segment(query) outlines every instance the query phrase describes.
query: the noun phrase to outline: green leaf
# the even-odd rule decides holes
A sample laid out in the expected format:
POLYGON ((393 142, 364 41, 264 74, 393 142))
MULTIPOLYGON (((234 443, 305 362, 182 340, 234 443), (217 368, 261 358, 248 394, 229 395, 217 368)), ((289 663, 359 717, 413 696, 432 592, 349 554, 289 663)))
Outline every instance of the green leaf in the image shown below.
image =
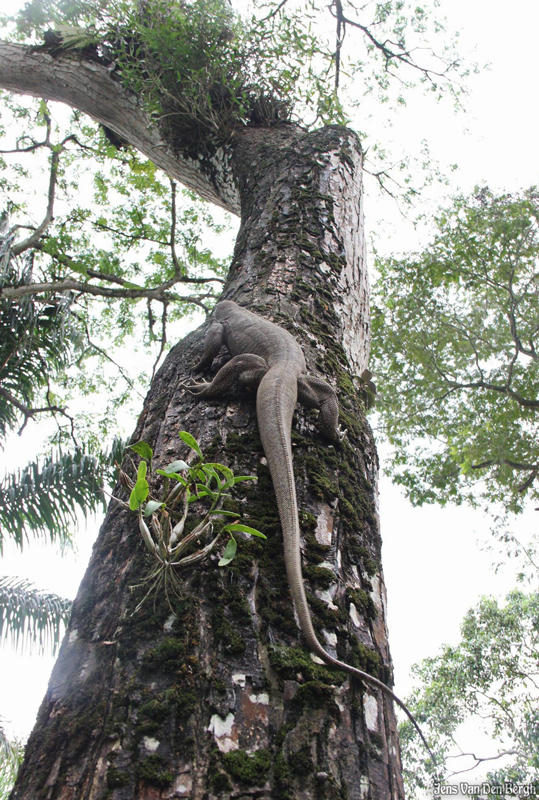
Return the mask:
POLYGON ((226 511, 222 509, 216 509, 212 511, 207 512, 212 514, 233 517, 238 520, 239 516, 236 512, 226 511))
POLYGON ((233 479, 233 484, 231 485, 235 485, 238 483, 248 481, 257 481, 259 477, 255 476, 235 476, 233 479))
POLYGON ((147 472, 147 462, 145 461, 141 461, 138 467, 137 474, 137 480, 141 480, 145 479, 147 472))
POLYGON ((157 469, 155 473, 168 478, 173 479, 179 482, 184 486, 188 486, 188 481, 182 476, 176 473, 172 472, 173 473, 168 473, 161 469, 157 469))
MULTIPOLYGON (((136 482, 131 492, 129 502, 129 506, 131 510, 135 511, 139 509, 141 505, 146 499, 149 493, 149 486, 145 477, 140 477, 136 482)), ((141 461, 141 465, 147 463, 141 461)))
POLYGON ((264 539, 268 539, 265 535, 256 529, 246 525, 239 523, 234 523, 227 525, 223 528, 223 532, 241 532, 264 539))
POLYGON ((176 460, 164 467, 162 475, 163 474, 176 473, 180 472, 189 468, 189 465, 185 461, 181 460, 176 460))
POLYGON ((218 495, 211 490, 207 485, 203 484, 197 483, 196 488, 198 496, 201 498, 205 496, 209 496, 213 499, 217 499, 218 495))
POLYGON ((113 445, 111 451, 92 456, 82 448, 76 448, 74 452, 54 454, 29 464, 25 467, 5 476, 0 482, 0 551, 3 538, 9 536, 19 548, 23 548, 31 536, 48 534, 52 541, 59 540, 68 545, 77 526, 77 508, 88 514, 103 506, 103 485, 114 481, 113 464, 124 449, 122 443, 113 445))
POLYGON ((133 450, 144 459, 151 462, 153 455, 153 451, 149 444, 143 441, 140 441, 132 445, 129 445, 128 448, 133 450))
POLYGON ((195 438, 189 433, 185 431, 180 431, 179 436, 189 447, 195 451, 202 461, 202 454, 199 445, 195 438))
POLYGON ((225 486, 229 486, 233 485, 234 477, 233 471, 229 468, 224 465, 217 463, 204 463, 204 468, 210 467, 222 473, 225 478, 226 482, 225 486))
POLYGON ((237 542, 232 536, 225 549, 223 556, 219 561, 218 566, 225 566, 229 564, 234 558, 236 554, 237 548, 237 542))
POLYGON ((144 512, 144 516, 151 516, 156 510, 164 505, 162 502, 151 500, 146 505, 144 512))

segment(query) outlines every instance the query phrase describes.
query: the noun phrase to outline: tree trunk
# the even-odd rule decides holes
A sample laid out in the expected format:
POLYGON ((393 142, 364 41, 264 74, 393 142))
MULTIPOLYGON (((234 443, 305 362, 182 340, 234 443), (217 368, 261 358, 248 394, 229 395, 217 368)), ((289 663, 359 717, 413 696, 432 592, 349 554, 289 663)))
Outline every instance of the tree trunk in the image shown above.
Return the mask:
MULTIPOLYGON (((218 568, 216 555, 180 573, 181 594, 152 595, 144 601, 149 557, 138 532, 137 515, 112 502, 73 609, 73 615, 12 796, 13 800, 145 800, 149 798, 304 800, 399 800, 404 797, 394 711, 385 695, 315 661, 301 642, 286 581, 281 532, 271 481, 257 431, 254 397, 239 390, 223 400, 198 400, 182 388, 202 350, 203 329, 189 335, 171 351, 153 383, 133 438, 151 443, 156 468, 188 455, 177 431, 186 429, 198 439, 207 460, 229 464, 237 474, 257 474, 258 484, 240 484, 231 506, 267 535, 267 541, 240 540, 237 557, 228 568, 218 568)), ((377 460, 374 444, 351 378, 366 366, 369 339, 368 284, 364 261, 361 197, 361 150, 355 133, 334 126, 310 134, 290 124, 267 128, 246 128, 237 132, 226 155, 235 181, 219 195, 241 199, 242 221, 230 274, 223 295, 287 328, 304 347, 309 372, 324 377, 336 387, 345 439, 333 444, 323 441, 315 426, 315 413, 298 408, 293 430, 294 464, 303 540, 304 574, 315 628, 329 652, 391 684, 392 671, 387 639, 385 594, 381 566, 376 490, 377 460)))

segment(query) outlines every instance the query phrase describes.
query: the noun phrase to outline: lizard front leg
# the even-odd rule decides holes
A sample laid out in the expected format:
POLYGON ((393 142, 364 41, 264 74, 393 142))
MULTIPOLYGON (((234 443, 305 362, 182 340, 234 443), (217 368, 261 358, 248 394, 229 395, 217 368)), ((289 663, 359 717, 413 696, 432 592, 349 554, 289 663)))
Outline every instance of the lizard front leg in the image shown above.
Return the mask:
POLYGON ((222 324, 218 322, 213 322, 207 330, 204 342, 204 352, 201 358, 194 367, 195 371, 199 372, 208 368, 219 353, 224 342, 224 328, 222 324))
POLYGON ((340 436, 338 425, 339 406, 337 396, 334 390, 328 383, 317 377, 303 374, 298 377, 298 401, 309 408, 316 408, 320 409, 320 414, 318 422, 318 426, 327 437, 331 439, 338 440, 340 436))
POLYGON ((205 382, 186 387, 192 392, 202 397, 216 397, 221 395, 233 386, 234 382, 238 380, 242 386, 252 388, 257 387, 264 375, 268 370, 268 363, 261 357, 253 354, 245 353, 234 357, 219 370, 210 383, 205 382))

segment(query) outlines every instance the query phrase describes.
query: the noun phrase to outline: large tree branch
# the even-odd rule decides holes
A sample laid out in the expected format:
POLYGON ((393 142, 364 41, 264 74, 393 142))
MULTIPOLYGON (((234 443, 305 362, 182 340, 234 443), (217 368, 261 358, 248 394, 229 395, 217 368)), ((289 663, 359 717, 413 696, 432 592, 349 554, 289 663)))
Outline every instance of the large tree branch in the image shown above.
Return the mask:
POLYGON ((208 314, 208 310, 202 301, 209 298, 216 298, 212 292, 193 296, 185 296, 167 291, 173 286, 184 281, 174 278, 154 288, 140 289, 127 288, 117 289, 99 286, 71 279, 67 279, 55 282, 45 283, 33 283, 0 289, 0 297, 15 299, 25 296, 48 293, 56 293, 70 291, 97 296, 111 298, 123 298, 136 299, 145 298, 167 303, 172 301, 190 303, 198 305, 208 314))
POLYGON ((15 92, 61 102, 78 109, 110 128, 149 158, 169 175, 204 198, 239 215, 239 197, 232 176, 229 153, 222 150, 217 153, 211 164, 205 167, 199 160, 190 158, 172 148, 162 137, 157 126, 150 118, 138 102, 136 96, 115 79, 107 67, 94 61, 87 61, 79 55, 71 53, 52 54, 44 49, 0 40, 0 87, 15 92))

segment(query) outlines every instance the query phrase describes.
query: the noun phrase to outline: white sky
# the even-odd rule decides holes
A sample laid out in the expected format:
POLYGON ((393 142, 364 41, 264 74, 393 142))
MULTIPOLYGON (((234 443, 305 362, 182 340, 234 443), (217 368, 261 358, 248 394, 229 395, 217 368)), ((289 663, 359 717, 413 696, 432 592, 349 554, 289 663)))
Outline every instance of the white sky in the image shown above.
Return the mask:
MULTIPOLYGON (((437 105, 416 95, 394 123, 394 138, 415 144, 419 138, 428 140, 432 154, 442 162, 459 164, 451 187, 443 190, 449 195, 458 186, 466 191, 482 181, 497 189, 517 190, 539 182, 538 107, 537 33, 539 29, 539 4, 534 0, 514 0, 509 4, 494 0, 448 0, 443 4, 451 27, 462 29, 461 47, 464 54, 476 49, 475 57, 480 63, 491 62, 491 69, 470 80, 469 114, 454 114, 449 105, 437 105)), ((483 593, 503 596, 514 584, 515 565, 511 564, 499 575, 490 568, 492 556, 479 548, 476 540, 489 544, 488 521, 482 514, 466 508, 442 510, 436 507, 412 509, 396 488, 383 478, 380 487, 384 571, 388 592, 390 638, 396 674, 396 692, 402 697, 410 690, 409 666, 436 651, 441 643, 456 643, 461 618, 483 593)), ((0 714, 12 722, 11 730, 24 734, 30 730, 52 666, 52 660, 35 656, 28 660, 3 648, 0 684, 0 714)), ((1 568, 4 573, 29 576, 40 587, 73 597, 84 570, 95 531, 92 527, 78 536, 79 558, 56 559, 51 548, 30 547, 22 556, 6 555, 1 568)), ((382 216, 386 218, 385 228, 373 231, 384 250, 396 252, 417 246, 417 233, 395 210, 393 204, 371 197, 366 212, 367 229, 382 216)), ((539 523, 539 513, 531 511, 515 522, 514 533, 526 540, 539 523)))

